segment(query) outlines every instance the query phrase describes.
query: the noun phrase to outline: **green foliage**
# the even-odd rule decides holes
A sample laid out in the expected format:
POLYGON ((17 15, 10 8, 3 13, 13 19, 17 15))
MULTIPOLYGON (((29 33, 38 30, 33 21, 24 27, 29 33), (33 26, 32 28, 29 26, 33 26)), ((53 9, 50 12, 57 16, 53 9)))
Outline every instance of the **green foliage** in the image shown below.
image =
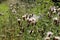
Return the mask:
POLYGON ((5 1, 8 1, 6 0, 0 0, 0 4, 1 3, 5 1))
MULTIPOLYGON (((22 3, 22 2, 20 2, 21 4, 19 4, 19 9, 17 10, 17 14, 14 14, 11 12, 11 10, 9 10, 9 6, 7 5, 7 3, 2 3, 2 4, 0 4, 0 13, 2 13, 3 14, 3 16, 0 16, 0 35, 1 37, 0 37, 0 40, 3 40, 3 37, 1 35, 5 35, 4 40, 6 39, 6 40, 43 40, 46 35, 46 32, 51 31, 54 33, 54 35, 58 35, 59 32, 60 32, 60 25, 58 26, 55 25, 55 24, 53 24, 53 20, 48 18, 47 12, 48 13, 49 9, 49 7, 54 5, 54 3, 51 2, 50 0, 36 0, 36 1, 34 1, 34 3, 31 2, 33 0, 29 0, 29 3, 28 4, 27 3, 25 3, 25 1, 23 0, 24 2, 22 3), (27 22, 26 21, 21 21, 22 24, 21 23, 22 27, 18 25, 18 23, 16 17, 21 18, 22 15, 26 13, 33 13, 37 15, 41 15, 44 16, 42 18, 38 20, 37 25, 33 26, 31 25, 29 27, 27 27, 27 22), (24 32, 21 34, 20 33, 22 28, 24 29, 24 32), (37 32, 39 28, 39 30, 42 30, 43 31, 43 33, 42 32, 39 33, 39 32, 37 32), (30 30, 33 30, 34 32, 30 34, 29 32, 30 30), (29 4, 29 3, 32 3, 32 4, 29 4), (34 6, 31 6, 33 4, 34 6), (41 13, 39 14, 39 13, 41 13), (58 30, 58 32, 57 31, 58 30), (42 35, 44 35, 42 36, 42 35), (29 7, 28 6, 29 6, 29 7), (44 36, 44 37, 43 36, 44 36)), ((27 0, 26 1, 27 2, 27 0)))

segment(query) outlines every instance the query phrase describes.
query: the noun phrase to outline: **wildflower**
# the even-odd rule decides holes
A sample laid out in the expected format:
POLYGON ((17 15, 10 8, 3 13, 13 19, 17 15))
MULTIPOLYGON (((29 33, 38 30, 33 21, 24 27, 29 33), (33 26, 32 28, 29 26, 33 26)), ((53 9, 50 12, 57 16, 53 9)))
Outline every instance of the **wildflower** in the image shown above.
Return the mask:
POLYGON ((33 14, 29 14, 29 18, 33 17, 33 14))
POLYGON ((57 9, 55 8, 57 7, 53 6, 51 8, 50 6, 50 11, 52 11, 53 13, 53 11, 57 9))
POLYGON ((19 21, 22 19, 17 19, 19 21))
POLYGON ((60 37, 56 36, 52 39, 55 40, 60 40, 60 37))
POLYGON ((21 19, 17 19, 18 23, 20 24, 21 19))
POLYGON ((60 12, 58 12, 58 16, 60 16, 60 12))
POLYGON ((14 9, 12 9, 12 13, 16 13, 16 10, 14 9))
POLYGON ((46 37, 45 40, 50 40, 50 37, 46 37))
POLYGON ((57 11, 57 10, 55 6, 51 6, 53 7, 50 7, 50 11, 53 13, 56 13, 57 11))
POLYGON ((13 7, 13 4, 11 2, 9 6, 12 7, 13 7))
POLYGON ((55 25, 59 25, 59 19, 56 17, 54 17, 53 20, 55 25))
POLYGON ((51 37, 53 34, 52 32, 47 32, 47 37, 51 37))
POLYGON ((36 26, 36 19, 32 17, 32 18, 29 19, 29 21, 33 26, 35 24, 36 26))
POLYGON ((60 12, 60 8, 58 8, 57 11, 60 12))
POLYGON ((56 9, 54 9, 53 13, 56 13, 56 9))
POLYGON ((56 17, 54 17, 53 20, 58 20, 58 18, 56 17))
POLYGON ((26 19, 28 16, 28 14, 26 14, 22 16, 23 20, 27 20, 26 19))

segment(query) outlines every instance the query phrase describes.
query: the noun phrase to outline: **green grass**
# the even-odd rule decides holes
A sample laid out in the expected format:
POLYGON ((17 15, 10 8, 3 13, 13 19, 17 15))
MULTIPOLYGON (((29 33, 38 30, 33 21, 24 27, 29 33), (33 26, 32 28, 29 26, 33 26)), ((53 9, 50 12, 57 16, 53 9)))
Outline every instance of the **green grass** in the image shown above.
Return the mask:
POLYGON ((6 26, 6 24, 8 21, 9 14, 8 13, 8 7, 7 3, 3 2, 5 3, 1 3, 0 6, 0 14, 3 14, 3 16, 0 16, 0 32, 2 35, 1 31, 4 25, 6 26))
MULTIPOLYGON (((38 29, 42 30, 43 29, 45 28, 44 32, 45 32, 45 34, 46 34, 46 32, 51 31, 54 33, 54 35, 58 35, 58 33, 57 30, 59 30, 60 33, 60 26, 57 26, 53 24, 53 22, 52 19, 50 19, 47 17, 47 14, 50 6, 53 6, 54 4, 50 0, 43 0, 43 2, 41 2, 41 4, 39 3, 39 1, 42 1, 42 0, 37 0, 36 3, 34 4, 35 6, 33 6, 33 8, 26 9, 25 7, 23 7, 20 5, 21 8, 19 8, 19 12, 17 13, 19 18, 21 18, 21 17, 23 14, 26 13, 26 10, 28 13, 33 13, 37 15, 43 14, 46 15, 46 16, 43 16, 43 18, 42 19, 39 19, 38 23, 37 24, 36 26, 29 26, 29 27, 26 27, 27 24, 27 22, 25 21, 22 22, 23 24, 22 25, 24 29, 24 32, 21 34, 21 36, 18 37, 18 36, 15 35, 18 35, 21 30, 20 30, 21 27, 20 28, 18 24, 16 18, 15 18, 17 15, 13 15, 14 14, 9 11, 9 7, 8 7, 8 4, 5 2, 4 3, 0 4, 0 13, 2 13, 3 14, 3 16, 0 16, 0 35, 6 35, 6 38, 3 39, 6 39, 6 40, 43 40, 43 38, 42 38, 42 33, 37 32, 38 31, 38 29), (34 33, 31 34, 30 35, 28 31, 33 29, 34 30, 34 33), (48 2, 46 3, 46 2, 48 2), (41 13, 39 14, 39 13, 41 13), (50 29, 51 28, 51 30, 50 29)), ((2 37, 0 37, 0 40, 2 40, 3 38, 2 37)), ((25 4, 25 3, 24 4, 25 4)), ((46 35, 45 35, 46 36, 46 35)))

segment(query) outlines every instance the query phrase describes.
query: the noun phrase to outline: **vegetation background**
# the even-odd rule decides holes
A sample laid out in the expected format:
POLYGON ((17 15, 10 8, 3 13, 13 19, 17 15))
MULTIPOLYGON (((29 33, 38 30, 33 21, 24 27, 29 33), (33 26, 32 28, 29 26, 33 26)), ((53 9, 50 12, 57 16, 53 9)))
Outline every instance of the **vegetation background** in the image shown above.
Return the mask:
MULTIPOLYGON (((56 7, 56 4, 53 4, 55 3, 50 0, 0 0, 0 14, 3 14, 1 15, 3 16, 0 15, 0 40, 44 40, 44 38, 46 36, 46 32, 51 31, 55 34, 53 35, 58 35, 58 34, 60 31, 60 25, 58 26, 57 26, 54 24, 53 23, 52 19, 49 19, 47 15, 47 14, 49 10, 50 6, 54 6, 55 5, 56 7), (23 29, 24 27, 24 31, 21 35, 20 33, 21 29, 20 31, 21 28, 18 24, 16 17, 21 18, 22 15, 25 14, 28 13, 30 13, 28 14, 33 13, 37 15, 41 15, 44 16, 40 19, 38 21, 36 26, 32 26, 26 27, 27 24, 26 21, 23 21, 22 23, 23 29), (17 3, 18 3, 18 6, 15 5, 15 7, 18 7, 17 11, 16 9, 17 13, 16 14, 12 13, 9 6, 11 2, 12 4, 17 3), (29 34, 30 29, 31 31, 33 28, 34 32, 35 33, 29 34), (36 31, 38 31, 39 30, 43 30, 43 33, 41 31, 40 33, 36 31), (45 36, 43 37, 42 35, 43 35, 45 36), (45 29, 45 30, 44 31, 44 29, 45 29), (57 31, 58 31, 58 32, 57 33, 57 31)), ((56 3, 58 4, 59 7, 60 5, 60 3, 56 3)), ((53 15, 56 16, 58 15, 53 15)))

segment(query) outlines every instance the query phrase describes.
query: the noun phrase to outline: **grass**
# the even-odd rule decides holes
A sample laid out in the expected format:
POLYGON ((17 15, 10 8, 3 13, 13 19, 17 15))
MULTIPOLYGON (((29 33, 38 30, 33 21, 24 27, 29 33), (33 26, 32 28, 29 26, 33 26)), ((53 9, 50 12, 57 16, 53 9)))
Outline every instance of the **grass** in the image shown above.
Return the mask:
MULTIPOLYGON (((4 2, 5 3, 1 3, 0 6, 0 14, 3 14, 3 16, 0 16, 0 35, 3 34, 5 33, 3 31, 5 26, 7 26, 8 18, 9 15, 7 11, 8 11, 8 5, 4 2)), ((2 40, 1 37, 0 38, 2 40)))
MULTIPOLYGON (((36 26, 32 26, 26 27, 27 24, 26 21, 22 22, 23 24, 22 25, 24 29, 24 33, 23 33, 19 36, 17 36, 21 30, 19 29, 22 27, 19 27, 17 21, 15 17, 17 16, 17 15, 13 15, 10 11, 9 13, 9 8, 7 3, 5 2, 1 4, 0 5, 0 13, 4 14, 2 15, 4 16, 0 16, 0 35, 5 35, 7 37, 4 37, 4 40, 6 39, 7 40, 43 40, 42 35, 43 34, 36 31, 39 29, 41 30, 46 29, 44 30, 45 34, 47 33, 45 32, 51 31, 55 34, 53 35, 58 35, 57 29, 58 30, 59 30, 60 33, 60 26, 58 26, 54 25, 52 19, 49 19, 47 16, 48 11, 50 6, 51 6, 55 5, 49 0, 45 0, 43 1, 41 0, 43 2, 39 3, 40 0, 37 1, 36 2, 34 5, 36 6, 33 6, 31 9, 31 7, 28 9, 26 9, 24 6, 23 8, 21 4, 20 7, 18 14, 17 12, 18 15, 18 17, 21 17, 25 12, 26 14, 26 10, 28 14, 29 13, 33 13, 37 15, 38 15, 42 14, 46 15, 45 17, 44 15, 42 19, 39 19, 39 20, 36 26), (30 35, 29 32, 29 31, 33 29, 34 31, 35 32, 30 35), (39 14, 39 13, 40 13, 41 14, 39 14), (51 29, 51 30, 50 31, 50 29, 51 29)), ((3 37, 0 37, 0 40, 3 40, 3 37)), ((26 5, 26 4, 25 3, 25 5, 26 5)), ((46 36, 47 35, 45 35, 45 36, 46 36)))

